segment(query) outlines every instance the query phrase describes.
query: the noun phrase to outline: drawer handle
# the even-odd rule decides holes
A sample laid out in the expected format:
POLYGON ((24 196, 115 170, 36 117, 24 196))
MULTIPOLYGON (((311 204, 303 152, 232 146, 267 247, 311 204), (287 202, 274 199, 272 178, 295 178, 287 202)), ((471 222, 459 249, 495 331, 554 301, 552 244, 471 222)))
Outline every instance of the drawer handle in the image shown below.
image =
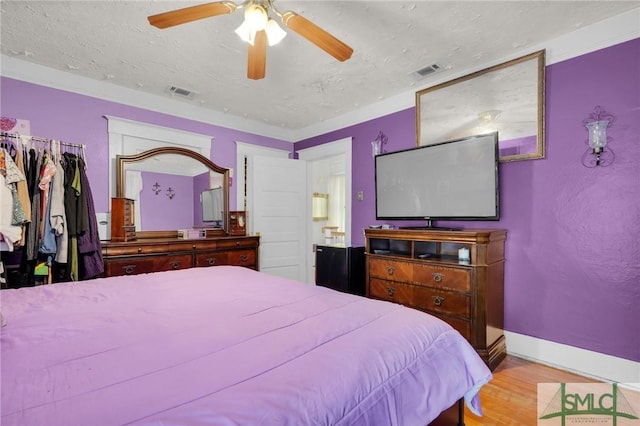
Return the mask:
POLYGON ((439 283, 440 283, 443 281, 444 277, 444 275, 440 273, 433 273, 433 278, 434 282, 439 283))
POLYGON ((209 266, 213 266, 215 265, 217 260, 215 259, 217 258, 207 258, 207 261, 209 266))
POLYGON ((441 306, 443 303, 445 299, 444 297, 440 296, 432 296, 433 301, 436 306, 441 306))
POLYGON ((387 270, 388 275, 393 275, 395 268, 391 266, 389 266, 388 265, 387 270))
POLYGON ((393 297, 395 292, 395 288, 391 287, 387 287, 386 289, 388 296, 393 297))
POLYGON ((138 248, 137 250, 139 254, 140 253, 142 252, 142 248, 138 248))
POLYGON ((247 262, 248 258, 248 255, 245 254, 240 256, 240 260, 243 262, 247 262))
POLYGON ((136 267, 136 265, 126 265, 122 267, 122 269, 126 275, 132 275, 136 267))
POLYGON ((170 264, 172 268, 173 269, 175 270, 179 268, 180 262, 178 261, 173 261, 175 262, 171 262, 170 264))

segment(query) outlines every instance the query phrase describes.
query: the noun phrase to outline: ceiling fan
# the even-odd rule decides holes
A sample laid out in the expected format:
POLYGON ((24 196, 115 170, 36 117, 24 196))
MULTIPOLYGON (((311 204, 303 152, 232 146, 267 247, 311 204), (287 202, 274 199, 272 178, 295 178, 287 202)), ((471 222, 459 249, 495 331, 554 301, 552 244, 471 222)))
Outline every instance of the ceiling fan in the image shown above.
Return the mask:
POLYGON ((220 1, 198 5, 150 16, 148 18, 150 24, 158 28, 163 29, 210 17, 231 13, 238 9, 245 8, 245 21, 235 31, 243 40, 249 43, 247 77, 255 80, 264 78, 266 66, 266 53, 267 45, 273 45, 282 40, 286 34, 269 15, 270 10, 281 19, 283 24, 340 61, 345 61, 351 57, 353 49, 335 37, 302 16, 292 11, 280 12, 273 5, 274 0, 245 0, 242 4, 237 4, 231 1, 220 1))

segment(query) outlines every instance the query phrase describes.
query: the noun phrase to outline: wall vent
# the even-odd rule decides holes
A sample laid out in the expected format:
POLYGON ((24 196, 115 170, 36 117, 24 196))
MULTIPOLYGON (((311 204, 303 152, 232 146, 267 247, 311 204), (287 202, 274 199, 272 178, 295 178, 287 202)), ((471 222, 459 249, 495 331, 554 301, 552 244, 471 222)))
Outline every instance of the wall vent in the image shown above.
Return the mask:
POLYGON ((193 91, 175 86, 168 86, 167 88, 167 92, 175 96, 179 96, 191 99, 197 94, 193 91))
POLYGON ((441 68, 438 64, 433 64, 422 68, 418 70, 413 73, 417 78, 423 78, 436 72, 441 68))

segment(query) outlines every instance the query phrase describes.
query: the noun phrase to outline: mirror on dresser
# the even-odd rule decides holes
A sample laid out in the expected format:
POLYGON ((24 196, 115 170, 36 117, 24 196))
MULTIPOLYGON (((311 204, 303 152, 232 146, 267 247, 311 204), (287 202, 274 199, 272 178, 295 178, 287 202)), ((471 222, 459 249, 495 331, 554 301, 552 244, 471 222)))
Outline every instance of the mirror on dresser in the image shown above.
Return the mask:
POLYGON ((134 220, 137 238, 175 237, 179 229, 207 229, 207 236, 226 235, 229 204, 229 170, 217 165, 202 155, 189 149, 174 147, 159 147, 136 154, 128 155, 117 155, 116 160, 116 197, 133 199, 135 208, 134 220), (212 189, 216 194, 216 209, 222 209, 214 214, 203 208, 203 202, 211 201, 207 195, 212 189))

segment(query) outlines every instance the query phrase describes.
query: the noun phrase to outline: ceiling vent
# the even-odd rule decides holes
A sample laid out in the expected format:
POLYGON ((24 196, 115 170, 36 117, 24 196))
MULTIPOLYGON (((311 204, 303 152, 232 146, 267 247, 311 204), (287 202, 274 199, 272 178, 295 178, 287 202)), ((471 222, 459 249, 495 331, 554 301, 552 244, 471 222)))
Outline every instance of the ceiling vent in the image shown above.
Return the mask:
POLYGON ((441 68, 438 64, 433 64, 422 68, 418 70, 413 73, 417 78, 423 78, 436 72, 441 68))
POLYGON ((167 88, 167 92, 175 96, 185 97, 186 98, 191 99, 197 94, 193 91, 175 86, 170 86, 168 87, 167 88))

